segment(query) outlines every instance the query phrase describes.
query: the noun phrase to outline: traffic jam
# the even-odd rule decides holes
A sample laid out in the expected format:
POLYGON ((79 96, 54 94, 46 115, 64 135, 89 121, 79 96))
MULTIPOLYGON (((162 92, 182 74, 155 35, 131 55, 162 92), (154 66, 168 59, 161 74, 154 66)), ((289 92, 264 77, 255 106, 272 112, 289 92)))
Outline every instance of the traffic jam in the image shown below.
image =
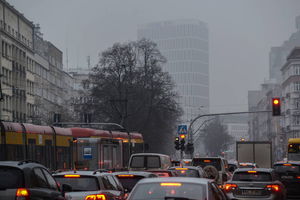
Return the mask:
POLYGON ((137 153, 131 155, 127 169, 83 169, 61 170, 51 171, 43 165, 31 160, 23 161, 0 161, 0 199, 11 200, 35 200, 39 199, 74 200, 110 200, 115 199, 140 200, 145 199, 208 200, 245 199, 266 199, 270 200, 293 199, 300 199, 300 162, 294 161, 278 162, 274 164, 272 168, 259 168, 256 163, 229 163, 226 159, 219 157, 201 157, 172 161, 168 155, 153 153, 137 153))

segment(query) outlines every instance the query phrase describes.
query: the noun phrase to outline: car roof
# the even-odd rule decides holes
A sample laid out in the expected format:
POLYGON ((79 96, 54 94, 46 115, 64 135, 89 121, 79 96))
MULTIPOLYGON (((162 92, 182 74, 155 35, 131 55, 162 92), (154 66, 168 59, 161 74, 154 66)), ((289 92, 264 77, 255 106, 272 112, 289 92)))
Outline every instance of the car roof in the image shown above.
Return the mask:
POLYGON ((46 167, 41 164, 37 163, 38 162, 28 161, 0 161, 0 166, 4 166, 15 167, 21 169, 33 167, 41 167, 46 169, 46 167))
POLYGON ((188 183, 205 184, 212 182, 212 180, 207 179, 203 178, 199 178, 185 177, 168 177, 166 178, 151 178, 143 179, 139 181, 139 184, 148 183, 154 183, 169 182, 173 182, 188 183))
POLYGON ((112 175, 112 173, 107 173, 96 171, 66 171, 62 172, 59 172, 52 175, 55 176, 63 176, 69 174, 73 174, 85 176, 97 176, 108 175, 112 175))
POLYGON ((176 167, 171 167, 168 169, 178 169, 176 168, 180 169, 183 168, 184 170, 184 168, 196 170, 199 170, 201 168, 198 166, 185 166, 181 167, 177 166, 178 167, 174 166, 176 167))
POLYGON ((156 153, 137 153, 130 155, 132 156, 136 156, 149 155, 162 156, 166 156, 170 157, 168 155, 156 153))
POLYGON ((219 157, 195 157, 194 159, 193 157, 193 161, 195 159, 218 159, 223 160, 221 159, 225 160, 223 158, 219 157))
POLYGON ((237 172, 242 172, 253 171, 262 172, 266 172, 270 173, 274 171, 274 169, 270 168, 239 168, 235 170, 235 174, 237 172))
POLYGON ((128 174, 140 176, 144 176, 147 177, 151 175, 158 176, 155 174, 150 172, 138 171, 123 171, 121 172, 114 172, 113 175, 124 175, 128 174))
POLYGON ((238 164, 242 165, 240 164, 252 165, 256 165, 256 163, 246 162, 241 162, 238 164))
POLYGON ((275 163, 274 164, 274 165, 279 164, 296 164, 300 165, 300 161, 280 161, 275 163))

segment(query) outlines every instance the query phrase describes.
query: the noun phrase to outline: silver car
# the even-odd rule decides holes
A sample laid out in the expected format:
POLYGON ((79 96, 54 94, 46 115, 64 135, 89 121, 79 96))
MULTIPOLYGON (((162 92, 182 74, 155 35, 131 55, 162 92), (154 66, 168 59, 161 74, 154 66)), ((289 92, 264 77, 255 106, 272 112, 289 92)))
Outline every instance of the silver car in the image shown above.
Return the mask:
POLYGON ((208 179, 200 178, 195 178, 173 177, 167 178, 151 178, 143 179, 136 184, 129 196, 127 200, 164 200, 168 199, 177 200, 223 200, 227 199, 225 194, 220 190, 217 184, 213 181, 208 179))
POLYGON ((226 183, 223 188, 226 193, 228 198, 236 200, 243 199, 243 200, 248 199, 281 200, 286 199, 286 190, 283 184, 279 181, 277 176, 275 173, 274 169, 258 168, 240 168, 235 171, 233 175, 232 180, 226 183))

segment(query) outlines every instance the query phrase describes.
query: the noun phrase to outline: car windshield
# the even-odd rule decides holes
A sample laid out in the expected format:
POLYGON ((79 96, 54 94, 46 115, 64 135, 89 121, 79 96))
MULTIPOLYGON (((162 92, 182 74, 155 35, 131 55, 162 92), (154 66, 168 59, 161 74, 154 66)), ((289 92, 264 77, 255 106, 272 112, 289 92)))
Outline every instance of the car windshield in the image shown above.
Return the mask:
POLYGON ((129 193, 131 191, 138 181, 144 178, 143 176, 135 176, 129 177, 123 176, 125 177, 119 176, 117 176, 119 180, 124 188, 125 189, 127 189, 129 193))
POLYGON ((216 159, 202 158, 194 158, 193 161, 193 166, 199 166, 203 168, 207 166, 214 166, 219 172, 221 169, 221 161, 220 159, 216 159))
POLYGON ((198 170, 192 169, 186 169, 188 170, 182 169, 171 169, 175 171, 176 176, 181 177, 200 177, 198 170))
POLYGON ((130 200, 151 200, 178 199, 184 199, 207 200, 206 185, 202 184, 186 183, 171 183, 167 182, 169 183, 145 183, 137 185, 136 189, 133 192, 131 196, 130 200))
POLYGON ((0 190, 3 189, 10 189, 24 187, 24 183, 23 172, 20 170, 16 168, 10 167, 0 167, 0 190))
POLYGON ((274 168, 277 173, 284 173, 288 172, 295 173, 300 173, 300 166, 298 165, 287 164, 285 165, 275 165, 274 168))
POLYGON ((262 172, 251 171, 247 172, 238 172, 234 174, 232 180, 235 181, 246 181, 261 182, 265 182, 272 181, 271 175, 270 173, 262 172))
POLYGON ((100 190, 98 182, 96 177, 90 177, 86 176, 84 177, 68 178, 61 176, 57 177, 54 177, 56 180, 60 185, 65 184, 67 184, 71 186, 73 191, 95 191, 100 190))

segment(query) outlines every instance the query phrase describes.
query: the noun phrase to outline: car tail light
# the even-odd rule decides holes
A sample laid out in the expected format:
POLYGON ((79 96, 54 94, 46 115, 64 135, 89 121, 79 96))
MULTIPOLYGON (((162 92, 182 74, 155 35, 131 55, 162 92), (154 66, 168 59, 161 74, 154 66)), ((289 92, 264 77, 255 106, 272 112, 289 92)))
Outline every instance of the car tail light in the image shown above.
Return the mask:
POLYGON ((237 187, 237 185, 235 184, 225 184, 225 186, 223 187, 226 192, 229 192, 236 189, 237 187))
POLYGON ((66 178, 78 178, 81 176, 77 174, 67 174, 63 176, 66 178))
POLYGON ((119 175, 116 176, 120 177, 134 177, 134 175, 128 174, 123 174, 119 175))
POLYGON ((271 192, 271 190, 275 192, 279 192, 280 190, 280 186, 275 184, 271 184, 273 185, 268 185, 266 186, 267 190, 270 190, 271 192))
POLYGON ((164 186, 177 187, 179 187, 183 184, 179 183, 162 183, 159 185, 164 186))
POLYGON ((106 200, 106 198, 105 194, 93 194, 95 195, 90 195, 86 196, 85 200, 106 200))
POLYGON ((297 176, 297 179, 300 179, 300 176, 297 176))
POLYGON ((30 195, 28 190, 24 188, 18 188, 16 192, 16 200, 30 200, 30 195))

